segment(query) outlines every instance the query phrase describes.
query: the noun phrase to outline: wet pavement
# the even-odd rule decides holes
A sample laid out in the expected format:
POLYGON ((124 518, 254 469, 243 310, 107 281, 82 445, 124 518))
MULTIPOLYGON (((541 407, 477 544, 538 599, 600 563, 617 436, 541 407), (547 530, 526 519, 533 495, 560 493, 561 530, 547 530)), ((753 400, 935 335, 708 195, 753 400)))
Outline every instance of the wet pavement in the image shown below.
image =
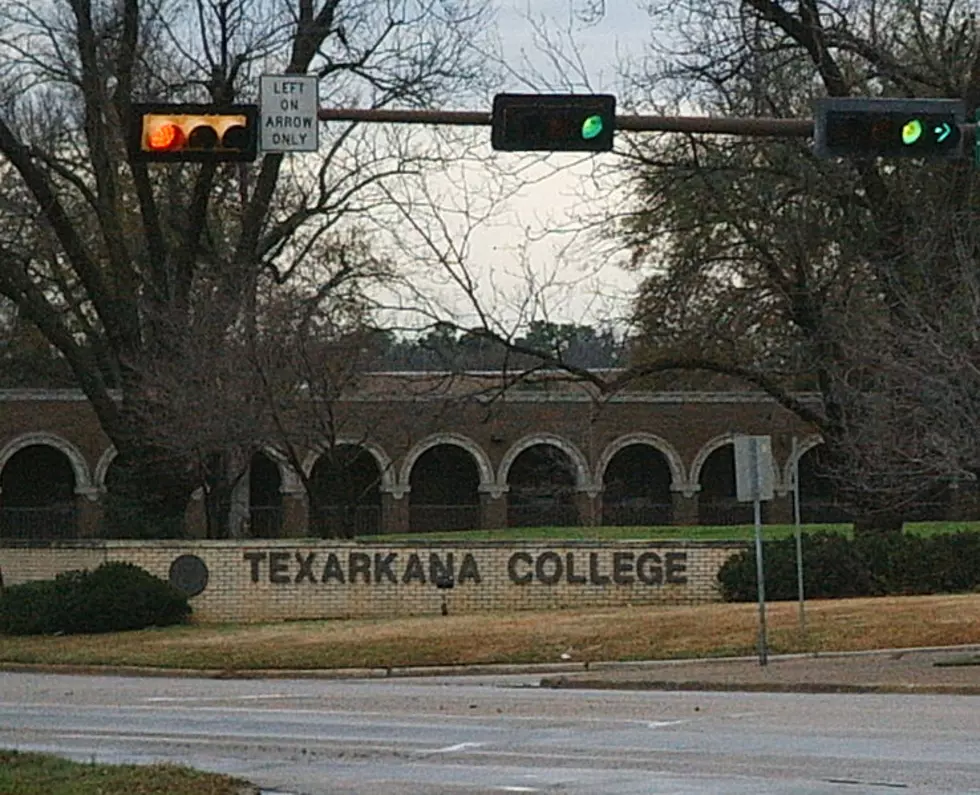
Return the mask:
MULTIPOLYGON (((355 679, 223 679, 0 673, 0 747, 45 751, 98 762, 172 762, 239 776, 269 795, 497 795, 506 792, 576 795, 837 795, 886 793, 901 789, 912 795, 980 795, 980 711, 976 697, 953 695, 727 692, 607 690, 558 690, 536 687, 541 675, 432 676, 355 679)), ((838 686, 859 670, 879 672, 862 678, 871 685, 897 666, 925 669, 927 662, 965 656, 965 651, 774 660, 764 673, 751 661, 614 666, 580 675, 630 678, 640 669, 648 682, 676 676, 679 681, 708 681, 711 670, 724 669, 726 682, 736 682, 735 672, 801 681, 801 669, 830 664, 838 686)), ((946 676, 945 667, 934 666, 928 676, 946 676)), ((956 676, 977 666, 961 666, 956 676)))

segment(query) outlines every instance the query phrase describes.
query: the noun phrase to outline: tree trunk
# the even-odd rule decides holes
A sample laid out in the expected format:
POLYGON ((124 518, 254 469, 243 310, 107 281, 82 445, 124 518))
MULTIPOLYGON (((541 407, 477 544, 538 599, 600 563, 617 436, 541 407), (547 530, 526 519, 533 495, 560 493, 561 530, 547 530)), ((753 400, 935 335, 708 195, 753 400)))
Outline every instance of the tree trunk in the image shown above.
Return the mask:
POLYGON ((239 488, 243 484, 247 487, 247 473, 248 460, 239 449, 230 448, 208 457, 204 474, 206 516, 207 520, 207 537, 216 539, 241 538, 244 534, 244 526, 248 516, 248 495, 244 494, 244 504, 239 488))

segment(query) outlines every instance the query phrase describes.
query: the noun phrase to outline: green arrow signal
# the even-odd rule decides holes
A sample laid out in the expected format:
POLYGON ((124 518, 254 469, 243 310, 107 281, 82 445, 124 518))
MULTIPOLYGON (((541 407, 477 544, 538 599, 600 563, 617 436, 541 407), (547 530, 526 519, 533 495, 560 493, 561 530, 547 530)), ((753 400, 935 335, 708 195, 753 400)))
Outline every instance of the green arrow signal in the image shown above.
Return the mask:
POLYGON ((952 132, 952 126, 944 121, 942 124, 938 125, 934 128, 934 132, 936 135, 937 142, 942 143, 952 132))
POLYGON ((974 165, 980 167, 980 109, 975 114, 974 120, 976 124, 974 128, 974 165))

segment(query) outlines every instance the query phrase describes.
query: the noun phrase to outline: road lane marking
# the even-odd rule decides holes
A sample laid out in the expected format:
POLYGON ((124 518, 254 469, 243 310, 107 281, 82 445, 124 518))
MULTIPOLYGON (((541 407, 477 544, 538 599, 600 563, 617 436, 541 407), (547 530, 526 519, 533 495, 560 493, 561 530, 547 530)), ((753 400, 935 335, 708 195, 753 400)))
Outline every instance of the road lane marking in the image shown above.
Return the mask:
MULTIPOLYGON (((490 715, 443 712, 401 712, 348 709, 350 710, 297 708, 195 705, 190 704, 183 708, 188 713, 245 713, 251 715, 310 715, 342 717, 351 719, 383 717, 400 719, 397 725, 403 725, 407 719, 414 725, 418 720, 433 719, 440 723, 450 721, 473 722, 485 722, 488 717, 498 721, 513 722, 544 723, 561 727, 567 725, 647 725, 650 721, 624 718, 560 715, 520 715, 503 713, 490 715)), ((18 716, 26 710, 56 709, 61 714, 67 711, 143 711, 167 713, 173 712, 165 703, 147 704, 66 704, 58 702, 36 702, 32 703, 0 702, 0 710, 10 708, 18 716)), ((203 699, 209 701, 226 700, 219 697, 203 699)))
POLYGON ((688 723, 691 721, 685 719, 679 719, 677 720, 672 720, 650 721, 645 722, 646 727, 654 729, 681 724, 688 723))
POLYGON ((457 744, 428 751, 428 753, 449 753, 470 748, 480 747, 487 744, 486 743, 474 742, 462 742, 457 744))
POLYGON ((305 698, 305 696, 282 694, 258 694, 254 695, 226 696, 209 696, 195 697, 191 696, 183 697, 168 697, 164 696, 158 697, 147 697, 142 700, 147 702, 160 703, 183 703, 204 702, 227 701, 247 701, 258 700, 295 699, 305 698))

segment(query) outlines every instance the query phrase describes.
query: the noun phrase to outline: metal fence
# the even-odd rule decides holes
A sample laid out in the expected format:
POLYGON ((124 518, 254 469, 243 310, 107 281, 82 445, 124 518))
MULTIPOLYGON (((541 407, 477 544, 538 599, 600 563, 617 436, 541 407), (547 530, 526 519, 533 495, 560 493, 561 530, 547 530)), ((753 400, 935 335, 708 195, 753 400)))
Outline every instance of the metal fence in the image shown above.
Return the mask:
POLYGON ((372 505, 349 506, 345 505, 331 505, 321 507, 315 516, 311 517, 314 526, 310 529, 316 534, 326 537, 351 537, 359 535, 371 535, 381 533, 381 507, 372 505))
POLYGON ((278 538, 282 535, 283 517, 283 511, 282 506, 250 506, 249 513, 249 536, 253 538, 278 538))
POLYGON ((845 508, 834 500, 822 499, 800 499, 800 510, 801 524, 840 524, 849 523, 854 520, 851 513, 845 508))
POLYGON ((423 532, 478 529, 480 525, 480 505, 410 505, 410 528, 412 532, 423 532))
POLYGON ((546 505, 522 504, 508 504, 508 527, 572 527, 581 525, 581 520, 577 506, 572 505, 551 503, 546 505))
MULTIPOLYGON (((744 503, 733 498, 729 499, 717 499, 709 501, 703 500, 699 502, 698 511, 699 524, 712 526, 723 525, 745 525, 754 523, 754 509, 752 503, 744 503)), ((763 502, 761 506, 761 515, 763 523, 767 521, 768 513, 768 502, 763 502)))
POLYGON ((42 541, 73 539, 79 538, 77 509, 72 505, 25 507, 0 507, 0 539, 42 541))
POLYGON ((608 503, 604 502, 602 508, 602 524, 606 526, 638 526, 669 525, 672 521, 672 505, 651 503, 645 504, 619 503, 608 503))

